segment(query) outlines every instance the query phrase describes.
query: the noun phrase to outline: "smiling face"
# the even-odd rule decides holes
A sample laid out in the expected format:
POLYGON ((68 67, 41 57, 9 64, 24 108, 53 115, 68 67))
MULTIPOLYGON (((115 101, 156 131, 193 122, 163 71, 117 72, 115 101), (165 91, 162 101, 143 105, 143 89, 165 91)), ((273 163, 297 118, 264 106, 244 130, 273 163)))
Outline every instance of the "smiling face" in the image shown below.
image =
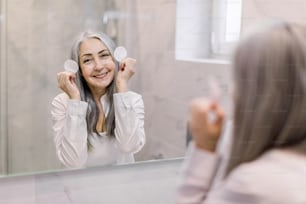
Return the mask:
POLYGON ((93 94, 104 94, 106 91, 106 87, 111 83, 114 78, 115 72, 115 68, 116 66, 114 62, 110 52, 107 48, 99 39, 95 38, 85 38, 80 45, 79 56, 79 61, 82 74, 93 94))

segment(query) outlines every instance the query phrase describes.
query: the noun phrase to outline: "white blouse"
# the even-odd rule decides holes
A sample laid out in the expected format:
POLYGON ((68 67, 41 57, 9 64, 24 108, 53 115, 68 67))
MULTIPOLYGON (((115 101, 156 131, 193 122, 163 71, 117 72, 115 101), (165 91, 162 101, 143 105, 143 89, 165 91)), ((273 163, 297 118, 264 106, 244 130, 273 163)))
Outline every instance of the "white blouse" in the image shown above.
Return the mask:
MULTIPOLYGON (((134 162, 134 154, 141 150, 145 143, 144 120, 144 105, 141 95, 131 91, 123 93, 117 93, 113 95, 114 100, 115 118, 116 127, 114 131, 115 137, 108 137, 105 132, 101 133, 99 137, 95 132, 88 136, 86 118, 86 114, 88 105, 85 101, 71 100, 65 92, 58 95, 53 99, 51 112, 53 125, 52 129, 53 131, 56 150, 57 155, 61 163, 68 167, 76 168, 85 166, 104 165, 129 163, 134 162), (89 141, 93 148, 88 150, 87 143, 87 137, 89 137, 89 141)), ((101 101, 105 115, 108 115, 110 105, 107 97, 105 95, 101 97, 101 101)))
POLYGON ((179 204, 266 204, 302 204, 306 203, 306 157, 286 150, 273 149, 265 153, 256 160, 242 164, 235 168, 226 179, 219 180, 215 185, 215 175, 222 162, 222 158, 218 154, 198 149, 191 142, 189 151, 190 155, 184 164, 183 176, 177 190, 176 203, 179 204))

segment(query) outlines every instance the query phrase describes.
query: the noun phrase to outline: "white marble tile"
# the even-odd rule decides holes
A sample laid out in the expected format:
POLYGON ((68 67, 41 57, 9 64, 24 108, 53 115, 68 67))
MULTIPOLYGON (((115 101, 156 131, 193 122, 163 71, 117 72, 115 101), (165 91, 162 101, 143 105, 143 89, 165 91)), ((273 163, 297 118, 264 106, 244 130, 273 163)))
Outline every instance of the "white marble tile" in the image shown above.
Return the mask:
POLYGON ((0 183, 0 203, 7 204, 21 204, 19 203, 28 204, 34 204, 35 202, 35 179, 32 175, 27 177, 13 178, 2 178, 1 182, 0 183))
POLYGON ((296 22, 300 23, 305 24, 306 16, 306 3, 302 0, 244 0, 242 6, 243 4, 242 21, 242 28, 244 32, 248 30, 267 22, 274 20, 284 20, 296 22))

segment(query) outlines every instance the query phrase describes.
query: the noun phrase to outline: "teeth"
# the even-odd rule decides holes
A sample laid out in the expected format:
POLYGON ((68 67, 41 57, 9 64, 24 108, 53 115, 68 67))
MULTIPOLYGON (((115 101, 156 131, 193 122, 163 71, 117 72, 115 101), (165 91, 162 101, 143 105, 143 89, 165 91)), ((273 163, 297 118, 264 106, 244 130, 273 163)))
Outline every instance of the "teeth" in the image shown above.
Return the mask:
POLYGON ((98 75, 95 76, 97 77, 103 77, 109 72, 104 72, 106 73, 102 73, 98 75))

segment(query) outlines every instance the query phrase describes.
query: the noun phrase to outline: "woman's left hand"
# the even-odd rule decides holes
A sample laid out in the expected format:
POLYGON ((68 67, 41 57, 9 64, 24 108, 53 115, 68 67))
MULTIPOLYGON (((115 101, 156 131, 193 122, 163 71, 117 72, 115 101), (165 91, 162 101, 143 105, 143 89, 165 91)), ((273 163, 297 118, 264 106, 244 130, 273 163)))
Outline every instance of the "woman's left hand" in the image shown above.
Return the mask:
POLYGON ((120 64, 117 77, 116 80, 117 91, 120 92, 126 92, 127 90, 128 85, 127 85, 129 80, 134 74, 135 72, 136 60, 132 58, 124 58, 120 63, 120 64))
POLYGON ((225 115, 223 109, 217 102, 209 100, 205 98, 197 98, 192 101, 190 106, 189 121, 189 127, 194 141, 196 146, 201 149, 213 152, 215 151, 219 138, 221 134, 223 122, 225 115), (209 117, 213 115, 215 117, 209 117))

